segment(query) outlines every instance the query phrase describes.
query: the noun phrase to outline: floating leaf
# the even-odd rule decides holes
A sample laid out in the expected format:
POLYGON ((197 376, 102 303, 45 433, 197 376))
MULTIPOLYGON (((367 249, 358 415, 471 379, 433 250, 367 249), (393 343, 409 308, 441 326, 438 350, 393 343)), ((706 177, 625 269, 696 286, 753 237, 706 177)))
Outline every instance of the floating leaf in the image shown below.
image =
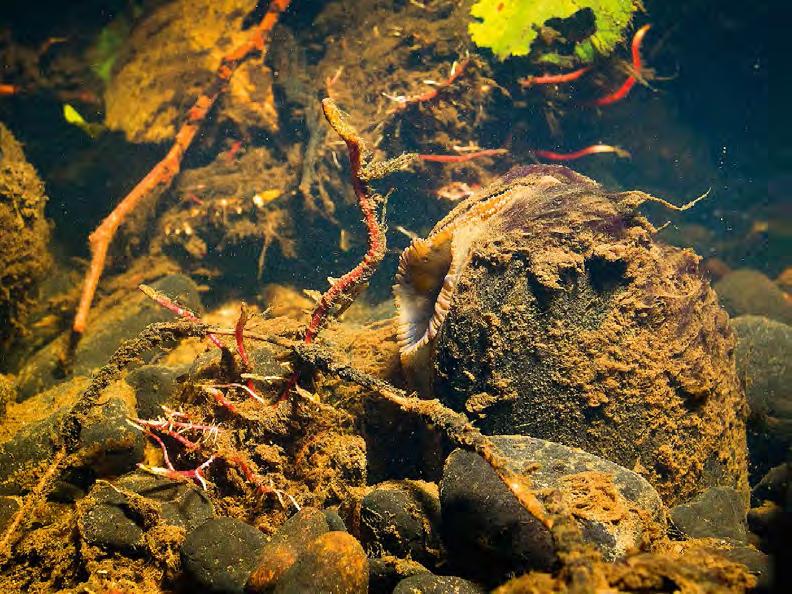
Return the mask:
POLYGON ((527 55, 542 26, 550 19, 567 19, 583 9, 590 9, 594 17, 594 32, 575 46, 575 54, 582 62, 591 62, 597 54, 608 54, 622 38, 624 29, 630 22, 633 14, 640 5, 640 0, 478 0, 471 8, 471 15, 482 20, 470 23, 469 31, 474 42, 481 47, 490 48, 501 60, 511 56, 522 56, 527 55))
POLYGON ((81 129, 92 138, 95 138, 101 134, 106 129, 102 124, 87 122, 79 112, 70 104, 63 104, 63 113, 65 121, 81 129))

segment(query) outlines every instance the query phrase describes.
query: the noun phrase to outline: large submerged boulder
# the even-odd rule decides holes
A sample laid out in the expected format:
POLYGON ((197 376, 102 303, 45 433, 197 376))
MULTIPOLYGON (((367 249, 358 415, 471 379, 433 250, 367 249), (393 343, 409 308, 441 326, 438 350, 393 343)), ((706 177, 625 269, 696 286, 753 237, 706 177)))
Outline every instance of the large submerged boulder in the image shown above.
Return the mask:
POLYGON ((640 192, 609 193, 594 181, 563 167, 534 166, 514 169, 499 182, 459 205, 424 239, 418 239, 402 254, 395 291, 399 309, 399 336, 403 369, 415 388, 468 415, 487 434, 526 434, 582 449, 641 473, 658 491, 666 504, 681 503, 712 485, 730 486, 747 493, 745 417, 746 401, 735 371, 734 338, 726 315, 699 269, 700 259, 692 252, 656 242, 654 227, 635 210, 651 197, 640 192))

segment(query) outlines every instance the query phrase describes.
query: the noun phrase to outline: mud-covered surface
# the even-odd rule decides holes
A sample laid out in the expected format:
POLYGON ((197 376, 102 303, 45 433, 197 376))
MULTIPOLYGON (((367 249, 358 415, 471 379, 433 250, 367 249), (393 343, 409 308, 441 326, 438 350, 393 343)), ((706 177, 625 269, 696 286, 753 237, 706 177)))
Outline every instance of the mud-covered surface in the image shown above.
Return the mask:
POLYGON ((47 199, 43 184, 36 171, 26 158, 22 146, 5 126, 0 124, 0 360, 4 357, 16 340, 24 337, 29 309, 37 297, 37 287, 53 264, 48 245, 50 228, 44 214, 47 199))
POLYGON ((745 431, 746 401, 735 372, 733 335, 715 295, 699 271, 695 254, 654 241, 654 227, 631 209, 646 198, 636 194, 608 194, 582 177, 535 193, 541 170, 497 187, 496 195, 511 202, 486 222, 486 232, 472 247, 435 345, 433 391, 454 409, 465 410, 486 433, 522 433, 557 440, 598 454, 645 475, 669 504, 684 501, 709 486, 723 484, 747 491, 745 431))

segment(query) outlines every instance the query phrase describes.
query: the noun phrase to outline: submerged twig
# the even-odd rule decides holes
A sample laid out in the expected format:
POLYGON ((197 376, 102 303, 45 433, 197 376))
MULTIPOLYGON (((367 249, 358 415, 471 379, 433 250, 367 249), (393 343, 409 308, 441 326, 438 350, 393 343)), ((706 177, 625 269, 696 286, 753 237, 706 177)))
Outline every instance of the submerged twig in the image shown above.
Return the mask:
POLYGON ((346 309, 362 285, 368 281, 378 267, 386 252, 386 240, 383 227, 378 219, 376 205, 375 195, 363 177, 363 163, 362 158, 364 147, 363 141, 355 129, 342 117, 341 112, 333 100, 327 97, 322 103, 323 112, 329 124, 346 143, 349 155, 352 185, 362 214, 367 233, 368 249, 360 263, 336 281, 332 285, 320 298, 311 316, 305 335, 305 343, 311 343, 334 311, 346 309))
POLYGON ((121 201, 90 235, 91 262, 83 283, 82 291, 72 328, 72 345, 85 330, 92 302, 105 265, 108 250, 117 230, 127 215, 134 211, 143 199, 159 187, 167 188, 180 170, 182 160, 209 112, 225 89, 232 76, 240 64, 253 54, 266 52, 269 34, 277 22, 280 14, 288 8, 291 0, 271 0, 263 18, 253 29, 247 41, 224 56, 207 90, 200 95, 187 113, 185 120, 175 137, 174 143, 166 155, 121 201))

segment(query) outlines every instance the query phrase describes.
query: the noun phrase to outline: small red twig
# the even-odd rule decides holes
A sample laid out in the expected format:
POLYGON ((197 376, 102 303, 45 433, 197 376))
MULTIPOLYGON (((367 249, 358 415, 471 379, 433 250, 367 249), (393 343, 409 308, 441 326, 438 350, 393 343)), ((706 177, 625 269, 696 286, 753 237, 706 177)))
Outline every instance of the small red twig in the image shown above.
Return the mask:
POLYGON ((645 35, 652 25, 646 24, 637 31, 633 38, 631 48, 633 74, 630 75, 618 89, 611 93, 595 100, 593 104, 599 106, 607 105, 615 103, 625 98, 637 82, 637 76, 640 76, 642 68, 642 62, 640 52, 640 47, 645 35))
POLYGON ((448 77, 444 80, 434 84, 432 88, 425 92, 417 95, 407 96, 400 95, 396 96, 386 94, 385 96, 395 102, 392 112, 397 112, 406 109, 409 105, 418 104, 434 100, 442 90, 452 85, 462 74, 471 59, 468 56, 459 62, 455 62, 452 66, 448 77))
POLYGON ((538 76, 528 76, 517 81, 524 89, 536 85, 562 84, 572 82, 580 78, 591 69, 591 66, 586 66, 567 73, 557 74, 546 74, 538 76))
MULTIPOLYGON (((199 317, 190 310, 177 304, 176 302, 154 288, 144 284, 140 284, 139 289, 148 297, 164 308, 179 316, 196 323, 201 321, 199 317)), ((211 334, 207 334, 207 338, 213 342, 213 344, 222 350, 224 346, 217 336, 211 334)))
POLYGON ((227 85, 238 66, 253 53, 262 53, 266 50, 269 34, 277 22, 281 13, 287 9, 291 0, 271 0, 267 11, 246 42, 236 48, 222 59, 213 79, 204 93, 200 95, 187 113, 185 120, 175 137, 174 143, 166 155, 119 203, 90 236, 91 261, 83 283, 82 291, 72 328, 75 337, 80 337, 85 330, 92 302, 105 265, 108 250, 117 230, 128 214, 135 210, 141 201, 159 187, 168 187, 173 179, 180 171, 182 159, 211 109, 227 85))
POLYGON ((0 96, 10 96, 19 93, 20 87, 17 85, 5 83, 0 83, 0 96))
POLYGON ((229 383, 227 384, 215 384, 211 387, 216 388, 237 388, 243 390, 250 398, 262 403, 265 401, 253 389, 246 385, 239 383, 229 383))
POLYGON ((417 154, 417 159, 428 162, 451 163, 456 163, 470 161, 479 158, 491 156, 503 155, 508 153, 508 149, 485 149, 479 151, 456 155, 417 154))
POLYGON ((570 153, 562 153, 545 150, 534 150, 533 152, 536 157, 556 161, 564 161, 575 160, 589 155, 603 153, 614 153, 623 158, 630 158, 630 153, 620 147, 602 144, 595 144, 570 153))
POLYGON ((230 400, 228 400, 220 389, 210 386, 204 386, 203 388, 206 393, 210 395, 217 404, 232 414, 239 414, 236 408, 230 400))
POLYGON ((249 358, 244 343, 244 330, 248 317, 246 304, 243 302, 240 309, 240 315, 235 326, 235 339, 238 353, 245 367, 250 368, 250 363, 249 358))
MULTIPOLYGON (((251 367, 250 362, 244 343, 244 329, 248 319, 247 306, 243 301, 240 308, 240 315, 235 326, 235 336, 237 351, 246 370, 250 370, 251 367)), ((255 394, 255 387, 252 379, 247 379, 245 383, 248 389, 251 393, 255 394)))

